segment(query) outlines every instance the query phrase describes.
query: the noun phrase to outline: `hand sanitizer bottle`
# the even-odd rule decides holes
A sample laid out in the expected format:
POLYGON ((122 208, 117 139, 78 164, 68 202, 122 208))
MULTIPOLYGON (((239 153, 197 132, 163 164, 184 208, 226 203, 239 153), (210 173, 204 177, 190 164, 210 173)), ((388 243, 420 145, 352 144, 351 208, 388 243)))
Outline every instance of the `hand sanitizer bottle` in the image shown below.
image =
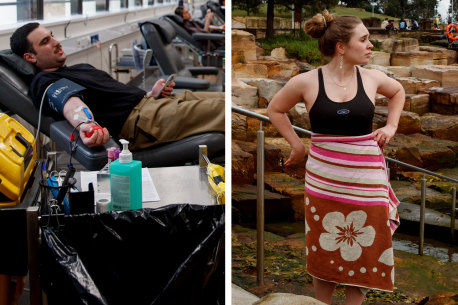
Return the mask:
POLYGON ((118 160, 116 160, 110 164, 111 201, 110 210, 121 210, 142 209, 142 165, 141 161, 132 160, 132 154, 128 149, 128 141, 121 139, 120 141, 123 146, 123 149, 120 154, 118 160))

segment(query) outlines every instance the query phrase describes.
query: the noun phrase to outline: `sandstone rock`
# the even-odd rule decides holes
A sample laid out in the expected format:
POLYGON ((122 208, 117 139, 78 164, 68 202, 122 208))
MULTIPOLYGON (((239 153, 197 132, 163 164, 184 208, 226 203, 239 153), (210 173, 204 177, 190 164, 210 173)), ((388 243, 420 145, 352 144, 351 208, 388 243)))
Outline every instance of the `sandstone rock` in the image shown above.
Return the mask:
POLYGON ((256 55, 255 36, 245 31, 237 30, 232 30, 232 51, 243 51, 243 56, 245 63, 252 60, 256 60, 256 55))
POLYGON ((441 47, 425 46, 420 46, 419 49, 420 51, 437 52, 441 52, 446 54, 447 56, 447 65, 456 64, 458 56, 456 51, 454 50, 449 50, 445 48, 441 47))
MULTIPOLYGON (((280 171, 281 169, 280 164, 280 160, 282 156, 281 150, 277 146, 269 144, 265 140, 264 147, 264 159, 265 157, 264 163, 265 171, 280 171)), ((244 141, 238 141, 237 140, 233 141, 237 146, 237 147, 246 152, 254 156, 255 163, 254 167, 257 168, 257 141, 255 140, 250 142, 244 141)))
MULTIPOLYGON (((421 183, 414 183, 406 181, 400 181, 392 180, 391 185, 395 193, 397 198, 402 202, 406 202, 413 203, 420 205, 421 203, 421 183)), ((428 187, 426 189, 426 207, 437 210, 446 207, 450 205, 451 198, 451 194, 444 194, 437 191, 428 187)))
POLYGON ((434 171, 440 168, 453 167, 457 163, 458 143, 451 141, 434 139, 428 136, 420 134, 404 135, 400 134, 396 134, 394 138, 389 143, 385 150, 388 156, 392 156, 396 159, 407 163, 413 165, 425 168, 434 171))
POLYGON ((291 205, 294 212, 294 216, 293 217, 295 221, 304 220, 304 196, 305 186, 303 182, 299 180, 293 178, 287 175, 288 174, 267 172, 265 174, 265 183, 274 191, 278 192, 291 198, 291 205))
POLYGON ((387 69, 394 74, 395 77, 408 77, 412 76, 411 73, 411 67, 409 66, 388 66, 387 69))
POLYGON ((436 65, 432 66, 416 66, 412 67, 412 76, 417 78, 428 79, 436 80, 440 82, 440 86, 444 87, 457 88, 458 86, 458 66, 447 66, 436 65))
MULTIPOLYGON (((247 140, 253 140, 257 138, 257 133, 260 128, 260 121, 254 118, 248 117, 246 118, 247 124, 247 140)), ((271 123, 267 122, 262 122, 262 128, 264 132, 265 137, 281 137, 277 130, 271 123)), ((250 109, 250 111, 252 111, 262 115, 267 116, 267 109, 250 109)))
POLYGON ((245 106, 250 108, 254 108, 258 107, 258 101, 259 99, 257 95, 258 89, 243 82, 233 77, 232 82, 232 103, 239 106, 245 106))
POLYGON ((232 23, 231 25, 232 29, 246 29, 246 22, 245 18, 241 17, 233 17, 232 19, 232 23))
POLYGON ((401 83, 401 84, 405 90, 405 94, 406 93, 414 94, 419 93, 420 90, 431 87, 440 86, 439 82, 435 80, 425 79, 421 79, 413 77, 400 77, 396 78, 396 80, 401 83))
POLYGON ((409 111, 422 115, 430 111, 430 98, 428 94, 418 94, 416 95, 412 95, 410 98, 410 109, 406 110, 409 111))
MULTIPOLYGON (((233 72, 235 77, 238 78, 253 78, 257 77, 268 78, 268 72, 269 74, 268 68, 265 64, 253 63, 244 64, 240 63, 239 63, 232 65, 233 72)), ((278 71, 280 68, 279 63, 278 65, 278 71)))
POLYGON ((267 101, 269 103, 275 94, 284 86, 285 82, 281 82, 274 80, 267 79, 261 78, 241 78, 240 80, 246 83, 247 84, 258 88, 258 96, 261 98, 265 98, 267 101))
POLYGON ((246 20, 246 24, 247 28, 253 28, 257 29, 262 28, 266 28, 267 24, 266 23, 266 18, 262 17, 247 17, 246 20))
POLYGON ((240 149, 237 144, 233 143, 231 148, 232 154, 231 163, 232 161, 231 175, 232 181, 232 185, 253 184, 255 172, 256 170, 254 166, 254 156, 240 149))
POLYGON ((430 95, 431 112, 439 113, 440 114, 451 115, 458 114, 458 88, 449 88, 433 87, 422 89, 418 93, 425 93, 430 95))
POLYGON ((252 304, 255 305, 321 305, 326 304, 315 299, 311 297, 299 295, 295 295, 290 293, 271 293, 252 304))
POLYGON ((232 52, 231 61, 232 65, 239 63, 244 63, 246 62, 244 52, 243 50, 232 50, 232 52))
POLYGON ((458 115, 450 116, 443 115, 430 113, 421 117, 421 128, 423 133, 434 138, 454 141, 458 142, 458 115))
POLYGON ((271 52, 271 56, 273 59, 280 60, 285 60, 287 59, 286 55, 286 51, 284 47, 277 47, 279 48, 274 48, 271 52))
POLYGON ((439 52, 414 51, 413 51, 409 52, 403 52, 391 53, 391 66, 403 66, 424 65, 447 65, 447 55, 443 53, 439 52))
MULTIPOLYGON (((398 133, 407 134, 419 133, 421 131, 420 118, 418 114, 412 112, 406 111, 402 111, 397 131, 398 133)), ((378 128, 384 127, 386 124, 388 113, 388 107, 382 106, 376 106, 375 109, 374 120, 374 124, 375 122, 378 128)))
POLYGON ((257 58, 259 58, 264 54, 265 50, 266 49, 263 49, 260 45, 256 44, 256 54, 257 58))
POLYGON ((418 51, 418 40, 413 38, 377 38, 375 39, 371 39, 371 43, 377 48, 381 50, 386 50, 390 52, 403 52, 418 51))
MULTIPOLYGON (((403 110, 413 112, 421 115, 425 113, 430 112, 430 108, 429 95, 427 94, 411 94, 407 93, 405 96, 405 101, 404 105, 403 110)), ((389 102, 389 99, 382 95, 378 94, 376 95, 375 104, 377 106, 388 106, 389 102)))
POLYGON ((296 63, 299 69, 299 73, 304 73, 315 69, 316 68, 308 63, 300 61, 296 61, 296 63))
MULTIPOLYGON (((304 145, 306 150, 306 154, 304 160, 297 164, 286 167, 281 168, 277 171, 280 171, 285 173, 294 178, 299 180, 304 181, 305 173, 305 166, 309 151, 311 140, 301 135, 301 140, 304 145)), ((291 147, 289 143, 283 137, 277 138, 265 137, 265 143, 272 146, 279 148, 281 152, 281 156, 283 159, 283 163, 289 158, 291 151, 291 147)), ((275 161, 278 166, 281 163, 279 159, 275 161)))
MULTIPOLYGON (((239 219, 239 223, 256 222, 257 210, 257 185, 232 185, 232 206, 238 210, 239 219)), ((292 219, 292 215, 291 202, 287 196, 272 192, 268 190, 264 190, 264 212, 265 222, 270 222, 284 220, 288 221, 292 219)))
POLYGON ((368 63, 369 64, 385 66, 389 66, 390 64, 390 53, 377 51, 372 51, 372 55, 368 63))
POLYGON ((247 136, 247 127, 246 116, 233 112, 232 113, 231 124, 232 128, 231 129, 231 133, 232 139, 245 140, 246 140, 247 136))
POLYGON ((392 78, 396 77, 395 76, 392 72, 388 70, 388 67, 380 65, 370 64, 363 66, 368 69, 375 69, 380 71, 384 73, 388 76, 392 78))
POLYGON ((308 130, 311 130, 309 115, 303 102, 300 102, 295 105, 289 112, 289 114, 292 125, 308 130))

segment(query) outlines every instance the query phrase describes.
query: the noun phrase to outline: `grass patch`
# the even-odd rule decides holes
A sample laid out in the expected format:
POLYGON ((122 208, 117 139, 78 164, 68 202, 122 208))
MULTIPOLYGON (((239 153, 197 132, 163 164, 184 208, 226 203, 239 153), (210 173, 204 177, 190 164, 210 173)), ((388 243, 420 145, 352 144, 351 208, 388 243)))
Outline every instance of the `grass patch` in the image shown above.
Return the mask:
POLYGON ((299 34, 288 34, 276 35, 271 39, 258 39, 258 41, 261 45, 262 48, 266 50, 266 55, 270 53, 274 48, 280 47, 284 47, 289 58, 295 58, 301 60, 305 60, 309 63, 315 66, 321 64, 323 59, 321 54, 318 49, 318 44, 317 40, 312 38, 303 31, 300 31, 299 34))
MULTIPOLYGON (((373 17, 372 16, 372 12, 362 11, 359 10, 359 9, 343 7, 341 6, 337 6, 330 9, 331 13, 333 13, 337 16, 355 16, 360 18, 360 19, 373 17)), ((374 17, 381 19, 379 20, 385 20, 383 19, 388 18, 391 20, 399 20, 399 18, 394 17, 381 14, 374 13, 374 17)))

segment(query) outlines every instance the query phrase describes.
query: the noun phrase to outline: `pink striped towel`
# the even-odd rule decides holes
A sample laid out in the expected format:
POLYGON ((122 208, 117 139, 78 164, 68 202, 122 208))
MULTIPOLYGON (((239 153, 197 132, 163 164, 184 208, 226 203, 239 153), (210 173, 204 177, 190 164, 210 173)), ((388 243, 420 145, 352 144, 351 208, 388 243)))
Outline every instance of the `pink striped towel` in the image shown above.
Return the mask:
POLYGON ((371 134, 362 136, 338 136, 313 134, 306 168, 305 187, 305 214, 307 265, 307 270, 312 276, 325 280, 348 285, 392 291, 394 286, 394 262, 391 236, 399 225, 399 217, 396 209, 399 203, 392 190, 388 180, 383 153, 371 134))

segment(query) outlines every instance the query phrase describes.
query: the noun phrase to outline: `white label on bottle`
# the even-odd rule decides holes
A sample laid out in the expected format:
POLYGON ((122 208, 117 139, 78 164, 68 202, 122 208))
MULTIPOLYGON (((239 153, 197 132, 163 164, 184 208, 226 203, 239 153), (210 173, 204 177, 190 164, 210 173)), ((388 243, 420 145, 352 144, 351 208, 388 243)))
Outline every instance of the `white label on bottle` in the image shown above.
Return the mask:
POLYGON ((129 210, 131 205, 130 202, 130 176, 123 176, 111 174, 111 181, 112 207, 113 210, 129 210))

